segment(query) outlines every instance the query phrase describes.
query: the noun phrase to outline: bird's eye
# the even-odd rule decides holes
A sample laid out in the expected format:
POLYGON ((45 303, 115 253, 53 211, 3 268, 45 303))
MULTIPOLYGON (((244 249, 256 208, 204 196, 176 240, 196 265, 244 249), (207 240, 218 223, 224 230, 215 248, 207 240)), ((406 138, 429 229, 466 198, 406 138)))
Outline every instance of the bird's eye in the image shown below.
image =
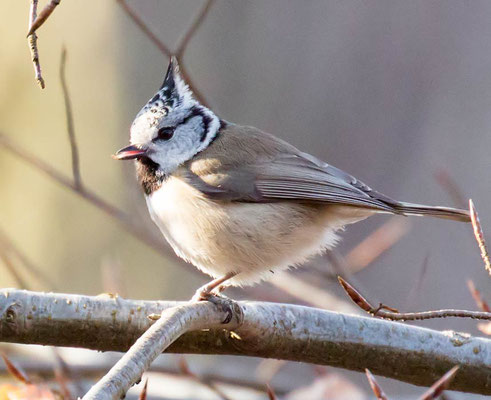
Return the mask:
POLYGON ((167 141, 173 137, 175 129, 175 127, 163 127, 158 130, 158 139, 167 141))

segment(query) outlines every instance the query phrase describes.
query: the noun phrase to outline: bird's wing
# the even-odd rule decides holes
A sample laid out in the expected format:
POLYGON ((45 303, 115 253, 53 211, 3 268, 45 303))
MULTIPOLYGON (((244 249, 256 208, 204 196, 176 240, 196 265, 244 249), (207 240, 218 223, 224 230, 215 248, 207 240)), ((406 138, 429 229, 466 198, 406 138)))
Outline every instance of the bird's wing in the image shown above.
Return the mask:
MULTIPOLYGON (((201 156, 196 168, 186 168, 185 173, 181 173, 188 183, 210 198, 218 200, 249 202, 264 202, 291 201, 340 204, 361 207, 394 213, 400 213, 396 210, 397 202, 374 190, 345 172, 319 160, 308 154, 299 151, 281 140, 277 139, 275 152, 252 154, 247 157, 242 157, 241 162, 217 162, 221 158, 212 152, 210 154, 201 156)), ((243 141, 235 147, 239 149, 244 147, 243 141)), ((268 135, 267 140, 274 140, 268 135)), ((234 152, 234 148, 226 150, 234 152)))
POLYGON ((380 193, 373 190, 367 185, 341 170, 319 160, 309 154, 298 152, 300 153, 281 155, 266 163, 254 166, 256 173, 254 185, 258 192, 265 198, 317 202, 324 202, 342 204, 392 212, 397 212, 394 207, 397 202, 380 193))
POLYGON ((347 173, 295 148, 291 145, 273 136, 250 127, 240 127, 233 125, 226 129, 212 145, 179 170, 181 177, 210 199, 240 202, 262 202, 293 201, 309 203, 324 203, 339 204, 404 215, 427 215, 467 222, 470 222, 469 211, 445 207, 440 207, 398 202, 376 191, 347 173))

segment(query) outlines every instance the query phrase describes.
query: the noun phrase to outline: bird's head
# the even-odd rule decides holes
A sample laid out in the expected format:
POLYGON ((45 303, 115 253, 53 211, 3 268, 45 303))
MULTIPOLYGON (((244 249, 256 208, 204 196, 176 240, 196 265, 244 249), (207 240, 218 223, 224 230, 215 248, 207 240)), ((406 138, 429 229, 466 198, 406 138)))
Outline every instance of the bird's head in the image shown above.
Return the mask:
POLYGON ((146 162, 151 162, 155 168, 156 172, 164 176, 171 173, 182 164, 207 147, 216 135, 221 125, 220 119, 210 110, 198 102, 194 97, 192 92, 181 76, 176 58, 172 56, 163 84, 159 90, 138 113, 131 127, 130 145, 118 151, 113 157, 119 160, 137 159, 146 162))

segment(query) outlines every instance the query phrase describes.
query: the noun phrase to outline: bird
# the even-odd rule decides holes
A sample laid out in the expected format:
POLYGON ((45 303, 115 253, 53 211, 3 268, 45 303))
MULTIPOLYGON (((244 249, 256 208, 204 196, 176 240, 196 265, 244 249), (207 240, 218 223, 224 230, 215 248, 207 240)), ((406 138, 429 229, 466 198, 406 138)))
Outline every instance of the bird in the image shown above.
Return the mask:
POLYGON ((138 181, 143 190, 150 216, 177 255, 214 279, 196 290, 193 300, 208 300, 230 286, 246 286, 255 284, 272 276, 274 272, 302 264, 311 257, 334 247, 340 239, 338 234, 345 226, 379 213, 386 214, 428 216, 470 222, 469 211, 447 207, 430 206, 397 201, 373 189, 351 175, 297 148, 281 139, 254 127, 238 125, 221 119, 209 108, 199 102, 180 72, 177 59, 172 56, 163 83, 158 91, 137 114, 130 128, 130 145, 121 149, 112 156, 118 160, 135 160, 138 181))

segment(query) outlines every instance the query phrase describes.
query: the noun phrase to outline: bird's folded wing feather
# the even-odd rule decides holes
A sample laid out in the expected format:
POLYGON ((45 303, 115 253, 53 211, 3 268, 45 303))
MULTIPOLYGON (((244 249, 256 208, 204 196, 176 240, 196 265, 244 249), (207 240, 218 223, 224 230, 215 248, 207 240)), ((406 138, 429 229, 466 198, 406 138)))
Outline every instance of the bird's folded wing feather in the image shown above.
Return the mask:
MULTIPOLYGON (((228 159, 218 156, 212 151, 201 156, 195 166, 186 168, 186 172, 181 174, 187 182, 200 191, 207 197, 218 200, 250 202, 261 202, 290 201, 342 204, 396 213, 397 202, 375 191, 345 172, 323 162, 308 154, 301 152, 284 142, 268 135, 267 140, 275 140, 275 154, 262 154, 260 148, 257 154, 251 154, 247 157, 242 157, 241 162, 237 162, 237 157, 228 159)), ((234 151, 231 147, 227 152, 234 151)), ((236 148, 241 149, 238 144, 236 148)))

